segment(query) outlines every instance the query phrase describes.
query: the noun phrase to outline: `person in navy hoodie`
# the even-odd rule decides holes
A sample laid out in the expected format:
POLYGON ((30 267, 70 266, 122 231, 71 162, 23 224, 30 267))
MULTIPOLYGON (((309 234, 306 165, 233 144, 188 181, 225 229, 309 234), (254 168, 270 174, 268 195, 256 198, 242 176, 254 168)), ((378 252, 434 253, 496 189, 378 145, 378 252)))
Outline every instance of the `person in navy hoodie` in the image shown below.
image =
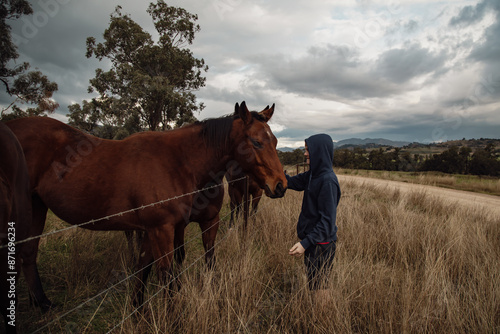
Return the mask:
POLYGON ((304 191, 302 206, 297 225, 297 233, 300 240, 288 251, 291 256, 304 256, 304 262, 306 267, 309 289, 316 292, 316 298, 330 299, 326 290, 332 262, 335 254, 337 237, 337 229, 336 220, 337 208, 341 195, 339 183, 336 175, 333 170, 333 155, 334 151, 332 138, 326 134, 316 134, 305 140, 305 154, 306 160, 310 167, 309 171, 293 176, 286 175, 288 182, 288 189, 299 191, 304 191))

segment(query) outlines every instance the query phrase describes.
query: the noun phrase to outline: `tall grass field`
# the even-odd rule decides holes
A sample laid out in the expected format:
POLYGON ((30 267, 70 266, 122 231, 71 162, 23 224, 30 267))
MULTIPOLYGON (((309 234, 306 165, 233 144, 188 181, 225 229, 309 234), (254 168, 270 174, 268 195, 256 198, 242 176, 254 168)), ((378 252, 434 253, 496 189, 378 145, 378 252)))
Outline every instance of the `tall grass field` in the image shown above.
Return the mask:
MULTIPOLYGON (((224 205, 216 247, 216 268, 210 271, 205 267, 199 225, 191 222, 186 231, 186 261, 175 270, 179 275, 179 290, 170 295, 162 290, 153 274, 146 296, 149 301, 139 312, 135 312, 130 299, 134 281, 126 277, 134 272, 124 235, 120 232, 98 232, 76 229, 42 238, 39 256, 39 267, 46 293, 59 306, 45 315, 30 305, 23 278, 18 283, 18 315, 19 333, 105 333, 113 329, 115 333, 500 333, 500 218, 483 210, 458 206, 422 192, 404 194, 397 191, 387 191, 354 182, 341 183, 343 195, 338 208, 338 242, 329 289, 332 299, 327 303, 318 303, 312 299, 306 283, 303 259, 289 256, 287 251, 296 241, 296 223, 300 210, 302 194, 289 190, 283 199, 263 198, 255 216, 250 219, 246 234, 240 221, 236 228, 228 229, 228 203, 224 205)), ((49 213, 46 231, 62 228, 67 225, 49 213)))

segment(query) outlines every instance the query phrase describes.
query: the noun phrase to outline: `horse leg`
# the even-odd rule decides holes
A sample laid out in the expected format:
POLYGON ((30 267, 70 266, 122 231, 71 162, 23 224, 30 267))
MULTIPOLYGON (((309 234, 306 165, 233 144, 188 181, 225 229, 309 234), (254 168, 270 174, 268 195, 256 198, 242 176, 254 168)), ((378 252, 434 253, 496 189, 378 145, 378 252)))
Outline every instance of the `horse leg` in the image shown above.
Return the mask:
POLYGON ((129 256, 132 261, 133 264, 137 263, 138 260, 136 255, 138 250, 139 252, 140 250, 142 245, 142 241, 144 237, 144 231, 138 230, 133 230, 129 231, 124 231, 126 237, 127 243, 127 247, 129 252, 129 256))
POLYGON ((259 191, 253 194, 252 195, 252 214, 256 214, 258 205, 262 197, 262 195, 263 191, 259 189, 259 191))
POLYGON ((138 250, 140 250, 142 245, 145 233, 145 231, 140 230, 136 230, 135 232, 135 236, 136 246, 138 250))
POLYGON ((124 231, 126 237, 129 254, 129 256, 132 261, 132 263, 136 263, 137 259, 136 259, 134 243, 133 237, 134 239, 134 231, 124 231))
POLYGON ((234 217, 235 209, 237 206, 235 199, 233 199, 233 196, 230 196, 230 219, 229 226, 230 228, 234 227, 234 217))
POLYGON ((235 190, 233 194, 234 202, 232 198, 231 202, 232 206, 231 207, 231 215, 235 214, 236 219, 238 219, 240 212, 242 208, 243 202, 243 196, 241 192, 236 190, 235 190))
POLYGON ((215 269, 215 263, 214 246, 219 224, 219 213, 213 218, 199 223, 202 233, 202 238, 205 251, 205 259, 208 269, 215 269))
MULTIPOLYGON (((44 293, 36 261, 38 252, 39 238, 27 242, 22 245, 21 251, 22 267, 29 290, 30 299, 33 305, 40 307, 44 313, 54 306, 44 293)), ((30 236, 34 236, 41 235, 43 231, 47 212, 47 208, 38 196, 33 196, 32 205, 32 225, 30 229, 30 236)))
POLYGON ((148 237, 147 231, 144 235, 142 244, 140 250, 139 258, 137 266, 137 271, 139 271, 137 275, 137 281, 134 292, 133 303, 134 307, 141 307, 144 301, 144 297, 147 279, 152 268, 153 259, 153 255, 151 247, 151 243, 148 237))
POLYGON ((173 272, 174 248, 175 230, 174 223, 168 222, 152 230, 149 234, 150 242, 154 259, 157 261, 158 277, 160 284, 167 285, 170 292, 174 291, 174 286, 180 288, 173 272))

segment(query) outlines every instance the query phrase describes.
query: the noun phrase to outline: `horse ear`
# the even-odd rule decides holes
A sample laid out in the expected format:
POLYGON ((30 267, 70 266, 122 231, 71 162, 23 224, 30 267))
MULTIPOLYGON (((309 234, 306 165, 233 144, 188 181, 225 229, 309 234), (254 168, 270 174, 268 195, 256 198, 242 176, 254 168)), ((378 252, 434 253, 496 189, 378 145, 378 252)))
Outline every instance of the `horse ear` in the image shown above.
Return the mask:
POLYGON ((264 117, 266 122, 268 122, 271 118, 274 112, 275 104, 273 104, 271 108, 268 107, 259 113, 262 114, 264 117))
POLYGON ((240 106, 239 111, 239 115, 240 117, 246 125, 249 124, 252 119, 250 112, 246 106, 246 105, 245 101, 243 101, 240 106))
POLYGON ((234 111, 234 115, 238 115, 239 113, 239 108, 240 108, 238 103, 236 103, 235 106, 234 111))

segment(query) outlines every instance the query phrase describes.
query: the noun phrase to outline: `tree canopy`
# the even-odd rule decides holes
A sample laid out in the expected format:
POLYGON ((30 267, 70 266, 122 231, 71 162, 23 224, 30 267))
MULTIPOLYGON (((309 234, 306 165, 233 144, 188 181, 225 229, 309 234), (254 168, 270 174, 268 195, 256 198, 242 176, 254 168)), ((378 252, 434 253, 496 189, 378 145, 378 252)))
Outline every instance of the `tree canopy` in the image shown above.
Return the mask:
POLYGON ((18 19, 24 15, 29 15, 33 14, 32 8, 28 1, 24 0, 11 0, 9 1, 2 1, 0 5, 0 81, 3 85, 7 94, 12 97, 12 101, 7 107, 0 109, 0 119, 4 120, 32 115, 40 115, 46 112, 52 113, 59 106, 52 98, 53 93, 59 88, 56 83, 51 81, 39 71, 29 71, 30 65, 27 61, 16 65, 15 61, 20 57, 17 48, 12 39, 11 28, 7 21, 18 19), (29 104, 35 106, 24 110, 20 108, 18 104, 29 104))
POLYGON ((203 59, 197 59, 187 47, 192 44, 196 33, 201 29, 196 23, 197 16, 188 12, 182 8, 168 6, 163 0, 150 4, 147 11, 151 16, 159 37, 157 41, 128 15, 122 14, 120 5, 111 15, 109 27, 103 33, 104 42, 98 43, 94 37, 87 38, 87 58, 94 57, 99 60, 108 59, 111 63, 111 70, 96 69, 95 78, 90 80, 89 93, 96 92, 100 95, 90 101, 84 101, 82 106, 77 104, 70 106, 70 120, 72 124, 81 127, 94 128, 96 124, 112 125, 122 129, 128 124, 127 132, 139 128, 146 128, 150 130, 164 130, 195 120, 193 112, 203 109, 203 104, 197 104, 194 92, 206 84, 201 72, 209 70, 203 59))

